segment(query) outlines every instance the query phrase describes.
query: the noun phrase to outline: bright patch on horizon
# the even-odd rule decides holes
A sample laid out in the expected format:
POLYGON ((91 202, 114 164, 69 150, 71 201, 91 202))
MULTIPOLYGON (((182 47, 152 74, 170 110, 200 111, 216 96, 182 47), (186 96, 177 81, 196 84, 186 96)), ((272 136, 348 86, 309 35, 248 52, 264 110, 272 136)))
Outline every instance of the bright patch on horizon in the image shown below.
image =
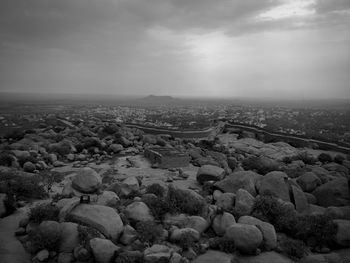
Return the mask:
POLYGON ((314 8, 315 0, 283 0, 281 5, 275 7, 265 12, 260 14, 258 17, 259 20, 275 20, 296 17, 300 17, 313 15, 316 12, 314 8))

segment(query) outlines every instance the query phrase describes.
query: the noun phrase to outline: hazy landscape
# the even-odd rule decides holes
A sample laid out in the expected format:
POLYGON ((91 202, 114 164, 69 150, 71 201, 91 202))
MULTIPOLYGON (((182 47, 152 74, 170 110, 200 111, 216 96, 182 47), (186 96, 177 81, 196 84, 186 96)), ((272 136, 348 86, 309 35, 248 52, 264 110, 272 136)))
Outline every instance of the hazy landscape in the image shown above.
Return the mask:
POLYGON ((0 4, 0 263, 260 263, 348 263, 350 258, 350 2, 346 0, 216 0, 95 0, 2 0, 0 4))

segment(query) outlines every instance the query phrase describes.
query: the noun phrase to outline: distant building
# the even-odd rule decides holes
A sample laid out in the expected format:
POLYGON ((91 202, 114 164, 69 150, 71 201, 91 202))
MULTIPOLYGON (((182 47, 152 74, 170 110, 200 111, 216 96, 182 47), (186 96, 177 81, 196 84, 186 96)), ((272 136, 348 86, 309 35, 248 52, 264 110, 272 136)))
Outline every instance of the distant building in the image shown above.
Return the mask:
POLYGON ((151 147, 146 149, 144 153, 145 157, 149 159, 152 164, 156 164, 161 168, 170 168, 185 167, 189 165, 190 160, 190 156, 186 153, 181 152, 176 149, 168 147, 151 147))

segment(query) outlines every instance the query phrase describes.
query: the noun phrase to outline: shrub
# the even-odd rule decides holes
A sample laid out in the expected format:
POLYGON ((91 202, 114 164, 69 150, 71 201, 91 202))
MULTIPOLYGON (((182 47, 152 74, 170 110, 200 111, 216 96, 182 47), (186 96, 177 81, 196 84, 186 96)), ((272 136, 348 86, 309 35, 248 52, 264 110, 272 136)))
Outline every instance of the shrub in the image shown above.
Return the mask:
POLYGON ((217 249, 226 253, 234 253, 236 250, 234 242, 226 237, 216 237, 209 240, 209 246, 214 249, 217 249))
POLYGON ((107 125, 109 126, 105 126, 103 129, 103 132, 110 135, 114 134, 119 130, 118 126, 114 125, 107 125))
POLYGON ((275 198, 271 195, 263 195, 265 196, 260 196, 256 198, 253 208, 252 215, 253 216, 262 220, 269 222, 274 225, 277 231, 288 233, 292 232, 296 221, 296 213, 294 209, 282 203, 275 198))
POLYGON ((146 189, 146 193, 153 194, 154 194, 159 197, 163 197, 165 192, 164 186, 163 188, 160 184, 157 183, 156 183, 149 185, 146 189))
POLYGON ((17 141, 23 139, 25 134, 22 130, 14 130, 9 132, 5 135, 6 140, 7 139, 11 139, 17 141))
POLYGON ((311 155, 310 155, 305 151, 300 153, 296 156, 296 160, 301 160, 306 164, 310 165, 314 165, 316 163, 317 159, 315 158, 311 155))
POLYGON ((298 261, 306 255, 308 254, 308 249, 303 241, 299 240, 297 240, 286 237, 281 241, 279 242, 278 246, 280 251, 284 254, 290 258, 295 261, 298 261))
POLYGON ((337 154, 334 158, 334 162, 340 164, 342 164, 345 159, 345 157, 339 154, 337 154))
POLYGON ((29 156, 25 157, 22 157, 18 158, 18 163, 19 163, 22 168, 24 164, 24 163, 28 162, 32 162, 33 164, 37 163, 38 159, 33 156, 29 156))
POLYGON ((258 173, 263 175, 268 173, 269 172, 279 170, 278 163, 265 157, 261 157, 251 156, 253 157, 249 157, 243 160, 242 165, 242 166, 244 169, 245 170, 254 170, 258 173))
POLYGON ((185 213, 191 215, 196 215, 201 214, 206 204, 204 200, 202 200, 183 190, 174 188, 173 186, 170 186, 167 193, 166 200, 171 208, 172 211, 176 212, 185 213))
POLYGON ((60 241, 60 232, 55 231, 51 231, 43 232, 39 230, 37 231, 33 231, 29 232, 28 237, 29 241, 31 242, 32 250, 34 253, 38 251, 43 249, 47 249, 49 251, 54 251, 58 252, 60 241))
POLYGON ((332 162, 332 158, 329 154, 323 153, 322 153, 318 155, 318 160, 324 164, 325 163, 327 163, 332 162))
POLYGON ((298 217, 297 224, 296 222, 294 236, 297 238, 302 240, 312 247, 322 248, 323 247, 332 245, 332 241, 337 232, 337 226, 330 217, 323 215, 307 215, 298 217))
POLYGON ((189 233, 184 233, 180 238, 178 242, 179 246, 184 250, 188 250, 189 248, 193 248, 195 245, 196 241, 194 237, 189 233))
POLYGON ((143 254, 141 252, 137 251, 126 251, 118 254, 114 262, 117 263, 142 263, 144 262, 143 258, 143 254))
POLYGON ((16 212, 16 201, 13 195, 14 194, 7 193, 5 200, 3 202, 6 209, 6 216, 12 214, 15 210, 16 212))
POLYGON ((163 198, 151 196, 144 196, 143 195, 142 200, 150 209, 154 217, 159 220, 162 220, 165 214, 169 212, 169 213, 173 212, 171 205, 165 200, 163 198))
POLYGON ((39 224, 43 221, 49 220, 54 221, 58 221, 59 209, 58 207, 49 203, 43 203, 45 204, 40 204, 30 209, 29 216, 30 220, 34 222, 39 224))
POLYGON ((156 223, 152 221, 141 221, 136 224, 136 231, 138 232, 138 236, 140 240, 140 241, 145 242, 152 244, 156 241, 159 240, 163 233, 163 227, 159 224, 156 223))
POLYGON ((47 195, 47 194, 41 181, 42 181, 41 177, 38 175, 34 175, 29 177, 19 176, 21 175, 16 175, 9 179, 8 182, 8 187, 12 193, 16 195, 17 200, 20 199, 42 199, 48 196, 47 195))
POLYGON ((78 225, 78 233, 79 241, 80 245, 86 248, 89 248, 90 245, 89 244, 90 240, 94 238, 99 237, 101 236, 98 230, 95 229, 91 227, 86 226, 78 225))
POLYGON ((10 154, 6 152, 2 152, 4 153, 0 153, 0 166, 11 166, 12 162, 14 159, 14 157, 10 154))

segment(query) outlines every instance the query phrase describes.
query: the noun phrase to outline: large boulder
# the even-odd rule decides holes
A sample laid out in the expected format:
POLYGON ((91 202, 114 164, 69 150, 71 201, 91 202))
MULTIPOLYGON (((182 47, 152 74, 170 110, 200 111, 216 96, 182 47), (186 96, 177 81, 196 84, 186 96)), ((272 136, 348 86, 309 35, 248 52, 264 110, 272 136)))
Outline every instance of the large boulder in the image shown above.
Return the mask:
POLYGON ((293 196, 294 202, 295 207, 297 212, 302 213, 304 213, 308 211, 309 209, 309 204, 306 196, 302 190, 297 187, 293 185, 292 184, 291 188, 293 196))
POLYGON ((226 230, 225 237, 226 237, 230 240, 234 241, 234 243, 236 247, 241 253, 246 254, 255 254, 258 248, 261 244, 263 240, 263 237, 261 232, 256 226, 244 224, 237 223, 232 225, 226 230))
POLYGON ((328 182, 318 187, 313 193, 313 194, 317 199, 318 204, 325 207, 332 206, 346 206, 350 205, 350 197, 348 180, 345 178, 338 178, 336 179, 328 182))
POLYGON ((108 190, 115 192, 118 196, 123 197, 128 196, 133 192, 137 192, 139 189, 139 183, 136 177, 132 176, 125 179, 121 182, 116 182, 109 186, 108 190))
POLYGON ((64 252, 69 253, 73 252, 74 248, 78 246, 80 241, 79 237, 78 228, 78 224, 69 222, 63 222, 59 225, 61 226, 61 236, 60 241, 59 252, 64 252))
POLYGON ((199 183, 202 184, 207 181, 218 181, 222 180, 225 174, 225 170, 220 167, 212 165, 202 165, 198 170, 196 178, 199 183))
POLYGON ((207 252, 199 256, 191 262, 194 263, 211 263, 215 262, 218 263, 231 263, 234 255, 214 250, 208 250, 207 252))
POLYGON ((231 213, 225 212, 224 213, 216 215, 212 223, 212 227, 214 231, 217 235, 221 236, 225 235, 226 230, 232 225, 233 225, 237 222, 236 221, 234 217, 231 213))
POLYGON ((311 192, 316 189, 317 186, 321 185, 321 179, 312 172, 306 172, 297 179, 297 182, 300 186, 304 192, 311 192))
POLYGON ((335 243, 339 245, 340 246, 346 247, 350 247, 350 220, 345 220, 338 219, 333 221, 337 226, 337 233, 334 239, 335 243))
POLYGON ((341 207, 330 207, 326 208, 325 212, 325 216, 326 215, 334 219, 343 219, 350 220, 350 206, 345 206, 341 207))
POLYGON ((215 204, 219 207, 227 211, 232 209, 233 208, 235 203, 235 199, 236 195, 232 193, 222 193, 217 199, 215 204))
POLYGON ((258 181, 256 185, 259 193, 261 195, 268 194, 272 194, 277 197, 280 198, 285 201, 290 201, 288 181, 288 175, 283 172, 275 171, 269 173, 264 176, 258 181))
POLYGON ((119 247, 117 246, 111 241, 107 239, 95 238, 94 238, 90 240, 90 246, 95 259, 96 263, 110 263, 114 257, 115 253, 119 250, 119 247))
POLYGON ((156 244, 151 247, 145 249, 144 252, 144 262, 147 263, 166 262, 168 262, 170 257, 171 257, 172 251, 169 247, 168 247, 164 245, 156 244))
POLYGON ((103 191, 101 195, 99 195, 97 200, 96 204, 106 206, 112 206, 110 207, 116 206, 119 200, 120 200, 118 196, 115 192, 109 191, 103 191))
POLYGON ((80 169, 77 173, 72 182, 72 187, 77 190, 83 193, 94 193, 98 190, 99 190, 102 183, 102 178, 92 169, 88 167, 87 167, 80 169))
POLYGON ((272 251, 270 252, 265 252, 258 255, 250 256, 242 255, 238 255, 232 260, 231 263, 294 263, 294 261, 282 255, 277 253, 277 252, 272 251))
POLYGON ((152 221, 155 219, 154 218, 149 208, 145 203, 141 202, 134 202, 132 203, 126 207, 124 212, 127 218, 136 221, 152 221))
POLYGON ((322 167, 318 166, 311 166, 309 167, 311 171, 311 172, 315 174, 321 181, 322 185, 323 184, 333 179, 333 177, 329 172, 329 171, 322 167))
POLYGON ((256 191, 255 187, 257 180, 261 178, 262 176, 254 172, 250 171, 238 171, 240 172, 235 172, 231 174, 224 179, 215 183, 215 187, 219 189, 224 192, 235 193, 240 189, 244 189, 249 192, 252 196, 256 196, 256 191))
POLYGON ((277 245, 277 237, 275 229, 273 225, 269 223, 265 222, 253 217, 249 216, 243 216, 239 218, 238 223, 256 226, 261 232, 263 236, 263 247, 267 250, 269 251, 274 249, 277 245))
POLYGON ((176 228, 171 232, 170 239, 171 241, 175 242, 180 241, 183 236, 190 236, 194 239, 192 240, 198 241, 200 238, 200 234, 197 230, 190 228, 184 228, 178 229, 180 228, 176 228))
POLYGON ((76 222, 81 222, 82 224, 90 226, 100 231, 104 235, 108 238, 114 240, 118 240, 119 237, 123 230, 123 223, 119 215, 113 208, 104 206, 97 205, 81 204, 76 207, 70 212, 68 216, 71 221, 76 222))
POLYGON ((255 202, 255 198, 247 191, 244 189, 239 189, 236 194, 235 206, 235 210, 240 214, 238 215, 249 215, 251 212, 253 208, 255 202))
POLYGON ((323 169, 324 168, 330 172, 330 174, 331 174, 336 177, 342 177, 349 178, 349 170, 345 166, 332 162, 334 163, 330 163, 323 165, 323 169))

